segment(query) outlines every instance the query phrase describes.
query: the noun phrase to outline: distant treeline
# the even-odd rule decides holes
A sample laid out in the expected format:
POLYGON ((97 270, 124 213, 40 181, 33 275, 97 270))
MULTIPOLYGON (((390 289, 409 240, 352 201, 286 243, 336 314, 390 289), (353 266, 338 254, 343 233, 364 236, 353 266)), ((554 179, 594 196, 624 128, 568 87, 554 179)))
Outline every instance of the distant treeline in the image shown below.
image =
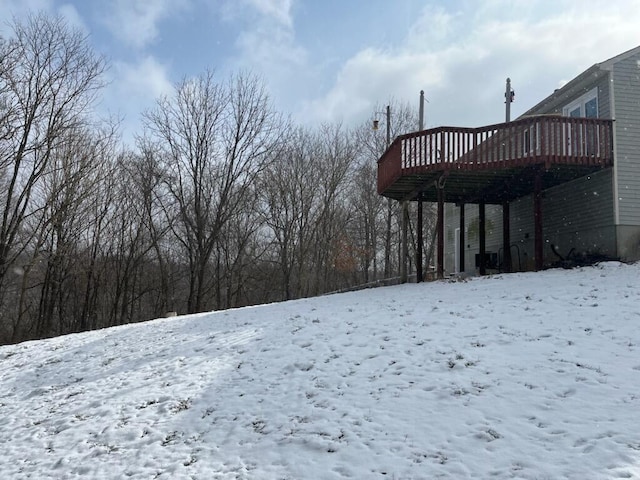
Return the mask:
MULTIPOLYGON (((210 70, 176 84, 171 94, 158 99, 154 108, 141 113, 144 125, 133 147, 122 144, 118 124, 98 119, 93 110, 104 85, 105 59, 92 49, 86 37, 59 18, 36 13, 23 22, 14 21, 12 34, 0 39, 0 329, 0 343, 10 343, 157 318, 169 312, 190 313, 311 296, 395 275, 398 268, 398 206, 376 194, 376 160, 386 148, 385 134, 371 129, 371 119, 354 129, 336 123, 300 128, 274 109, 260 79, 247 72, 220 79, 210 70)), ((406 105, 393 104, 391 126, 392 136, 416 129, 415 113, 406 105)), ((426 215, 425 232, 433 229, 433 216, 426 215)), ((428 244, 433 236, 423 235, 428 244)))

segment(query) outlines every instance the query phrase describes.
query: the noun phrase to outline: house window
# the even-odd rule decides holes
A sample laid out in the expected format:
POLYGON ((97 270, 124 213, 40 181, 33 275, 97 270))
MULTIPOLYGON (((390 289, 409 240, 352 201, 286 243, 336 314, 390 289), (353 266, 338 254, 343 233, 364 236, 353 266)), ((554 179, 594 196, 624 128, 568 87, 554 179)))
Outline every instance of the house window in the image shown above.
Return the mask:
MULTIPOLYGON (((566 142, 565 153, 569 155, 588 156, 594 155, 597 150, 598 140, 598 131, 591 126, 582 124, 572 124, 565 127, 566 142)), ((597 95, 598 89, 594 88, 563 108, 563 115, 570 117, 575 117, 598 118, 598 99, 597 95)))
POLYGON ((535 154, 540 147, 539 143, 539 139, 537 133, 538 128, 537 125, 534 125, 524 130, 523 135, 523 151, 524 155, 535 154))
POLYGON ((597 118, 598 116, 597 88, 593 89, 577 99, 563 108, 563 115, 570 117, 578 117, 597 118))
POLYGON ((597 105, 597 97, 594 97, 589 100, 585 102, 584 106, 585 110, 585 114, 584 116, 588 118, 597 118, 598 116, 597 105))

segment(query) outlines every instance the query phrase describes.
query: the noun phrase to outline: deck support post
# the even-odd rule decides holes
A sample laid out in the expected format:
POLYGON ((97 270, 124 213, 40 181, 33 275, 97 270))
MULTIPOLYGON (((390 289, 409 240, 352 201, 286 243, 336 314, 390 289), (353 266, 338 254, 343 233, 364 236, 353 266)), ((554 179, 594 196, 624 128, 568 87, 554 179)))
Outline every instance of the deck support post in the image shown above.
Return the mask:
POLYGON ((436 275, 438 279, 444 278, 444 191, 442 187, 436 184, 437 192, 437 264, 437 268, 436 275))
POLYGON ((408 201, 402 201, 401 224, 402 228, 401 243, 400 274, 400 279, 401 283, 407 283, 408 276, 407 271, 408 243, 408 201))
POLYGON ((534 183, 534 193, 533 197, 534 203, 534 250, 535 270, 538 271, 542 270, 543 266, 543 229, 542 206, 542 170, 538 169, 535 174, 534 183))
POLYGON ((460 204, 460 213, 459 236, 459 273, 465 272, 465 205, 462 201, 460 204))
POLYGON ((486 245, 485 226, 486 222, 485 209, 485 203, 484 199, 479 202, 479 223, 478 228, 479 232, 479 275, 486 275, 486 245))
POLYGON ((503 248, 502 271, 508 273, 512 272, 512 264, 510 238, 510 205, 508 200, 504 200, 502 205, 503 221, 503 248))
POLYGON ((416 257, 416 282, 419 283, 423 282, 423 214, 423 210, 422 193, 418 194, 417 215, 417 234, 416 257))

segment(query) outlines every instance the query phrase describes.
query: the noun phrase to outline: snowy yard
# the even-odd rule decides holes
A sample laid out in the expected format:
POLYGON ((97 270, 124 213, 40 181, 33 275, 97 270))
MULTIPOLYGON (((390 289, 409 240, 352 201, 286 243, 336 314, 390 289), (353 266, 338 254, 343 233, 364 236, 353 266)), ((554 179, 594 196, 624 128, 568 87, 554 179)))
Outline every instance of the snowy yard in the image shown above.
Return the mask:
POLYGON ((640 478, 640 265, 609 263, 590 268, 492 276, 465 281, 405 285, 236 310, 167 319, 0 348, 0 470, 2 479, 132 478, 141 479, 403 479, 468 478, 581 479, 640 478))

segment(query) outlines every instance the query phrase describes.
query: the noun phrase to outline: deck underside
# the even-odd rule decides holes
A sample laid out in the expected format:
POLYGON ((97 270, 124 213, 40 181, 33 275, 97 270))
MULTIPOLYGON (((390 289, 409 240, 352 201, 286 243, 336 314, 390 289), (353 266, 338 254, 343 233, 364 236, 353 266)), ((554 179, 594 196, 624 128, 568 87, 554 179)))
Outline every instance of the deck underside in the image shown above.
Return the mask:
POLYGON ((545 163, 537 164, 533 163, 525 166, 505 167, 498 169, 467 170, 433 169, 428 171, 403 174, 380 194, 386 197, 401 201, 412 201, 420 199, 424 201, 437 201, 437 185, 443 188, 446 202, 499 204, 532 194, 534 190, 534 181, 537 171, 542 170, 542 190, 547 189, 601 170, 602 166, 594 165, 569 165, 555 164, 545 167, 545 163))

